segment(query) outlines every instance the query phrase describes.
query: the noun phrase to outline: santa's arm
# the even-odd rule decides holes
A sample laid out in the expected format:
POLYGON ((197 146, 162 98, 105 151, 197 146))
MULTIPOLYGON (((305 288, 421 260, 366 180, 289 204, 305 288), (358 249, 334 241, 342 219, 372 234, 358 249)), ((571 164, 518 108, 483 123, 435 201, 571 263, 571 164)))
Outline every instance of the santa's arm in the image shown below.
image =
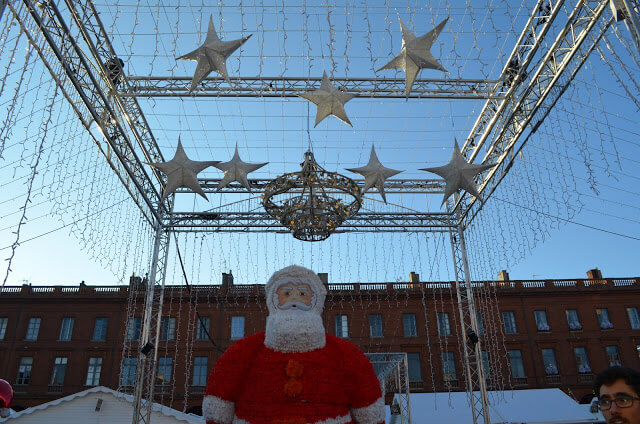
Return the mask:
POLYGON ((384 403, 384 398, 381 389, 380 383, 375 373, 371 363, 362 352, 353 344, 345 354, 345 364, 350 371, 353 384, 350 391, 351 416, 356 424, 375 424, 384 423, 385 416, 384 403))
POLYGON ((202 406, 203 414, 207 424, 231 424, 235 414, 235 402, 245 380, 244 376, 251 362, 259 343, 252 336, 235 342, 216 362, 209 376, 202 406))

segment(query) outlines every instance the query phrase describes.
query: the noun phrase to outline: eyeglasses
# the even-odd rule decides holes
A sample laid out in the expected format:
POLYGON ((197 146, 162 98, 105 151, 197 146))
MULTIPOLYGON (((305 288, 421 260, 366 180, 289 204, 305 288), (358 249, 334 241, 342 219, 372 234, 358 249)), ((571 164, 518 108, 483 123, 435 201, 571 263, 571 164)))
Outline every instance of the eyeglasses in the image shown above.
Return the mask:
POLYGON ((640 398, 628 396, 621 396, 614 399, 610 399, 598 400, 597 404, 601 411, 608 411, 611 407, 612 403, 614 403, 620 408, 628 408, 632 406, 634 400, 640 400, 640 398))

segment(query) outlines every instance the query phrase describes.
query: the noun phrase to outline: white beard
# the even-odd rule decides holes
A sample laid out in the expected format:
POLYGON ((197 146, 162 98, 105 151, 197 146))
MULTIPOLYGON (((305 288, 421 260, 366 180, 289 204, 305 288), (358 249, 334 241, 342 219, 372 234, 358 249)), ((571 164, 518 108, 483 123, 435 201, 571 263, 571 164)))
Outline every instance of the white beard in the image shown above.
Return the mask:
POLYGON ((323 348, 326 343, 325 331, 321 316, 314 313, 298 310, 276 310, 267 317, 265 338, 264 345, 274 350, 284 352, 305 352, 323 348))

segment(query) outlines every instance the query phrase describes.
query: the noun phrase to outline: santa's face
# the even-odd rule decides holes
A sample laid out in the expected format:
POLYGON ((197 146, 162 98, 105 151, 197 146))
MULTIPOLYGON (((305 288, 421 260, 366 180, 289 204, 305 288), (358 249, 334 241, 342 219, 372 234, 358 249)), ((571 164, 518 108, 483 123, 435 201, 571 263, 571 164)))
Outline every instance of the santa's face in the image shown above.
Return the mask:
POLYGON ((287 282, 276 289, 277 301, 277 307, 282 310, 291 309, 309 310, 312 307, 313 293, 309 284, 296 282, 290 281, 292 282, 287 282))

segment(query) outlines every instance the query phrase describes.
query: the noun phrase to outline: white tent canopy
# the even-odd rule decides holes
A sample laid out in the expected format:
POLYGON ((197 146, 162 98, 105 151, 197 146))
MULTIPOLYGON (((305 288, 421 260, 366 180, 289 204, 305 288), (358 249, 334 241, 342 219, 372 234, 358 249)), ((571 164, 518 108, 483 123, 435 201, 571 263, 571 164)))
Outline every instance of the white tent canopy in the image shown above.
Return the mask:
MULTIPOLYGON (((38 424, 42 423, 53 424, 86 423, 102 424, 131 423, 133 415, 133 396, 117 392, 111 389, 102 386, 98 386, 18 412, 13 412, 8 418, 0 419, 0 423, 21 424, 38 424)), ((204 424, 204 419, 201 417, 183 413, 162 405, 154 403, 152 407, 152 414, 151 421, 155 424, 204 424)))
MULTIPOLYGON (((492 424, 582 424, 602 422, 599 418, 567 395, 559 389, 532 389, 495 392, 489 392, 489 413, 492 424)), ((410 395, 410 403, 412 424, 469 424, 473 422, 471 409, 466 392, 452 392, 450 393, 415 393, 410 395)), ((387 407, 387 423, 401 422, 396 416, 392 417, 387 407)))

